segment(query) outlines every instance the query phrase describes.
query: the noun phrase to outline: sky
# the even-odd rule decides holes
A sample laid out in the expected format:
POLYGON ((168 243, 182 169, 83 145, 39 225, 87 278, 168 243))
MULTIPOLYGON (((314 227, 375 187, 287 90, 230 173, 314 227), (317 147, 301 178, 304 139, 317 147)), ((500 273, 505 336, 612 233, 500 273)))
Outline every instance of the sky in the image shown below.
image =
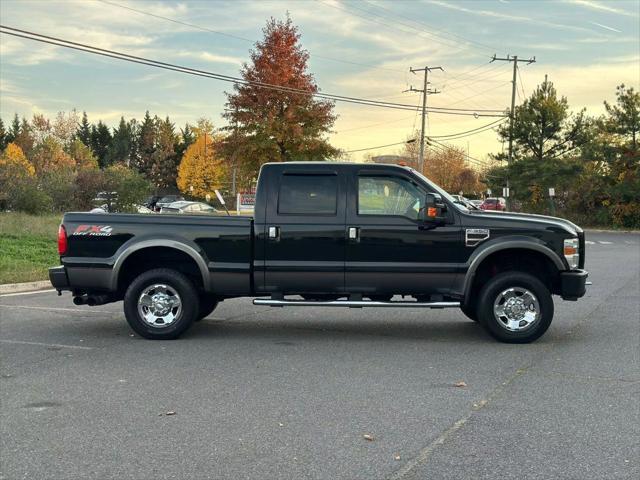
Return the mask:
MULTIPOLYGON (((554 0, 396 0, 186 1, 71 0, 61 1, 1 0, 0 15, 2 25, 236 77, 269 18, 284 19, 287 13, 299 28, 302 46, 310 52, 309 68, 322 92, 417 105, 421 103, 420 94, 402 91, 422 87, 423 75, 410 73, 409 67, 443 66, 430 74, 431 86, 442 93, 428 96, 429 106, 474 109, 505 109, 510 106, 512 63, 490 61, 492 56, 518 55, 520 59, 536 58, 536 63, 519 64, 517 104, 530 95, 546 74, 575 111, 585 108, 590 115, 603 114, 603 101, 615 101, 615 87, 622 83, 640 90, 640 0, 554 0)), ((59 111, 86 111, 90 121, 116 126, 121 116, 142 118, 146 110, 161 117, 168 116, 180 127, 201 117, 208 117, 218 126, 224 126, 225 93, 232 90, 231 84, 101 57, 0 34, 0 115, 7 124, 15 113, 29 117, 38 112, 53 117, 59 111)), ((419 113, 337 102, 335 112, 338 116, 329 141, 346 152, 406 141, 420 126, 419 113)), ((489 124, 494 118, 432 114, 428 115, 426 134, 435 137, 463 132, 489 124)), ((472 157, 483 159, 503 148, 492 128, 448 143, 466 149, 472 157)), ((378 155, 399 153, 401 145, 355 152, 349 158, 359 161, 367 154, 378 155)))

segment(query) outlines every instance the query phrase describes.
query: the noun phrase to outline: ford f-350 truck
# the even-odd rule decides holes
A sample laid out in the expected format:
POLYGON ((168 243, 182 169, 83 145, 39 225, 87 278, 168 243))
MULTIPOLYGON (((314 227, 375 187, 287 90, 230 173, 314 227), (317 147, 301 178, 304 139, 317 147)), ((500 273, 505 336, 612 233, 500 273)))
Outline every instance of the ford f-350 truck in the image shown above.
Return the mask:
POLYGON ((61 265, 50 269, 50 281, 58 291, 71 290, 75 304, 97 305, 123 300, 125 316, 133 331, 149 339, 176 339, 196 321, 210 314, 221 300, 237 297, 255 297, 254 305, 320 307, 460 308, 467 317, 480 323, 496 340, 513 343, 531 342, 547 331, 554 314, 553 294, 572 301, 585 295, 586 282, 584 230, 568 221, 554 217, 474 210, 468 210, 414 169, 395 165, 318 162, 266 163, 259 173, 254 217, 68 213, 63 216, 58 242, 61 265))

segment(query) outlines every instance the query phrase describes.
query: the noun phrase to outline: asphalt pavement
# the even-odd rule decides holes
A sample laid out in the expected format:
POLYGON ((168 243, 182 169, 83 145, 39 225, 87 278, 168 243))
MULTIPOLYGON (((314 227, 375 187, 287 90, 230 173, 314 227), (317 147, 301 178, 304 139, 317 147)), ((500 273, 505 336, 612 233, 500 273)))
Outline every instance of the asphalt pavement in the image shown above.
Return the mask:
POLYGON ((121 303, 96 307, 74 306, 68 293, 59 298, 54 292, 0 296, 0 479, 9 479, 455 479, 510 478, 613 479, 640 479, 640 233, 587 233, 587 265, 593 285, 579 302, 564 302, 556 296, 556 316, 547 334, 531 345, 499 344, 457 310, 274 308, 253 306, 249 299, 229 300, 177 341, 148 341, 134 335, 124 320, 121 303))

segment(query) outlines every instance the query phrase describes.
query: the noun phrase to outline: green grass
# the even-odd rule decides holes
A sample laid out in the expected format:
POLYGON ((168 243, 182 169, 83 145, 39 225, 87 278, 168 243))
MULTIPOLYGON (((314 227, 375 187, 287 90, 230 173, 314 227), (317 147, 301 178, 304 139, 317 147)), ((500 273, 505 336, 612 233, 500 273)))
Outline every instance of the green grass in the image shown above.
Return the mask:
POLYGON ((0 213, 0 284, 45 280, 48 278, 47 273, 48 268, 60 264, 57 252, 57 231, 62 215, 52 215, 36 216, 19 213, 0 213))

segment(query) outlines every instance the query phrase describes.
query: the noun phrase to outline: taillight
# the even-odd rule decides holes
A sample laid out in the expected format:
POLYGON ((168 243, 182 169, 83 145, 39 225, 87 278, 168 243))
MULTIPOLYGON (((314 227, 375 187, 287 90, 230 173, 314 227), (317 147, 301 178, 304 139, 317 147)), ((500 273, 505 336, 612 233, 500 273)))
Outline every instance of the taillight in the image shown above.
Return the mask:
POLYGON ((59 226, 58 235, 58 251, 59 255, 63 255, 66 253, 67 249, 67 238, 65 226, 61 225, 59 226))

